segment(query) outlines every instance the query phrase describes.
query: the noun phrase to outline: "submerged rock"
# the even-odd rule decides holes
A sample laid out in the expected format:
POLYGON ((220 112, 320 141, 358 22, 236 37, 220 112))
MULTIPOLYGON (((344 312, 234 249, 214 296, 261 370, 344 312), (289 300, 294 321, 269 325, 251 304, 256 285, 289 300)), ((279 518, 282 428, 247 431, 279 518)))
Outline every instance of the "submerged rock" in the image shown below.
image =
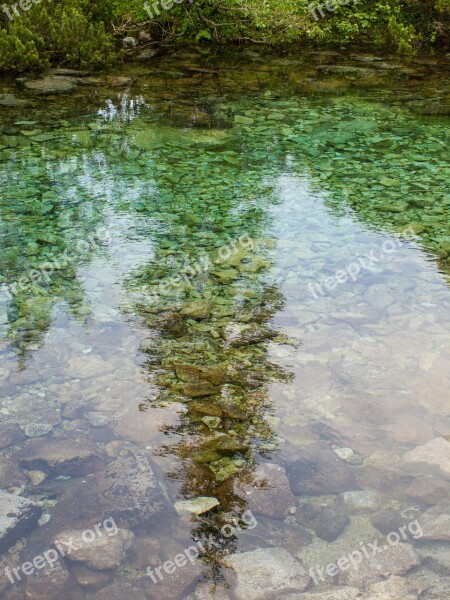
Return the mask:
POLYGON ((190 401, 187 405, 189 412, 197 413, 201 415, 205 415, 209 416, 213 418, 218 418, 222 417, 223 413, 222 408, 209 399, 207 400, 196 400, 190 401))
POLYGON ((32 438, 42 437, 50 433, 53 429, 53 425, 48 423, 30 423, 24 427, 24 432, 27 437, 32 438))
POLYGON ((418 447, 404 455, 405 462, 410 465, 420 465, 420 464, 434 467, 440 471, 445 477, 450 478, 450 443, 447 439, 440 437, 432 440, 426 444, 418 447))
POLYGON ((175 371, 179 379, 188 383, 195 383, 205 381, 215 385, 219 385, 225 383, 227 376, 226 369, 218 365, 210 365, 200 366, 185 364, 175 365, 175 371))
POLYGON ((420 596, 420 600, 441 600, 446 599, 450 597, 450 579, 446 578, 444 580, 439 582, 439 583, 432 585, 424 591, 422 593, 420 596))
POLYGON ((224 588, 217 585, 206 583, 201 583, 196 587, 195 591, 183 600, 230 600, 230 597, 228 593, 224 588))
POLYGON ((337 576, 339 584, 364 589, 373 584, 391 576, 402 575, 420 564, 420 558, 412 546, 405 543, 401 543, 392 546, 380 544, 377 554, 367 557, 363 556, 363 558, 357 569, 351 567, 346 570, 340 570, 337 576))
POLYGON ((349 524, 350 520, 347 514, 339 507, 335 505, 326 505, 308 502, 300 505, 296 513, 296 519, 298 523, 314 531, 317 536, 331 543, 340 536, 349 524))
POLYGON ((109 572, 92 570, 80 563, 75 563, 71 565, 70 572, 77 582, 81 586, 96 590, 107 585, 113 579, 113 573, 109 572))
POLYGON ((359 588, 334 586, 333 588, 318 591, 308 592, 301 595, 289 595, 285 597, 285 600, 348 600, 361 599, 360 591, 359 588))
POLYGON ((245 459, 238 457, 225 457, 209 463, 208 466, 214 474, 217 482, 223 482, 244 469, 248 465, 245 459))
POLYGON ((101 467, 102 463, 95 444, 88 438, 84 436, 79 436, 74 439, 56 439, 37 441, 28 444, 21 454, 20 465, 29 471, 38 470, 55 475, 81 476, 96 471, 101 467))
POLYGON ((29 477, 32 484, 36 486, 43 482, 47 478, 47 474, 42 471, 36 470, 31 470, 33 471, 28 471, 28 477, 29 477))
MULTIPOLYGON (((373 584, 369 589, 367 595, 362 596, 361 600, 418 600, 421 591, 423 586, 401 577, 394 576, 385 581, 373 584)), ((423 598, 421 594, 419 598, 423 598)))
POLYGON ((132 532, 124 529, 115 530, 108 533, 100 528, 98 533, 92 529, 88 531, 94 535, 87 536, 84 530, 70 530, 62 532, 55 538, 54 544, 62 544, 62 548, 67 548, 71 551, 66 557, 71 561, 80 562, 93 569, 102 570, 106 570, 116 568, 123 562, 130 547, 135 537, 132 532))
POLYGON ((253 118, 244 116, 245 115, 235 115, 234 118, 234 122, 237 124, 250 125, 254 124, 255 120, 253 118))
POLYGON ((263 548, 248 552, 234 554, 223 559, 223 564, 231 570, 225 572, 225 579, 232 587, 233 596, 238 600, 272 600, 292 592, 302 592, 308 587, 310 580, 309 576, 301 564, 284 548, 263 548))
POLYGON ((300 495, 316 495, 340 493, 350 490, 357 489, 356 481, 346 462, 340 458, 328 445, 321 443, 313 443, 299 448, 296 453, 296 460, 289 463, 287 470, 293 493, 300 495))
POLYGON ((225 340, 230 346, 235 347, 245 346, 262 342, 272 339, 276 335, 275 331, 271 330, 266 327, 255 324, 246 324, 232 323, 225 328, 223 336, 225 340))
POLYGON ((146 455, 134 455, 117 459, 103 471, 94 477, 87 478, 71 489, 66 493, 55 508, 60 520, 72 522, 79 522, 83 520, 89 523, 103 521, 106 515, 113 518, 118 527, 133 530, 139 528, 140 532, 145 531, 148 526, 153 523, 154 517, 163 510, 167 504, 153 469, 146 455))
POLYGON ((15 95, 11 94, 6 94, 4 95, 0 95, 0 106, 13 107, 20 107, 29 106, 30 102, 29 101, 17 98, 15 95))
POLYGON ((139 583, 134 584, 126 582, 117 582, 102 588, 95 593, 95 600, 147 600, 147 596, 139 583))
POLYGON ((49 76, 42 79, 34 81, 27 81, 24 83, 24 87, 36 94, 49 95, 67 93, 69 93, 75 90, 78 82, 76 78, 64 76, 49 76))
POLYGON ((26 439, 25 435, 22 431, 17 425, 10 423, 0 423, 0 449, 6 448, 19 443, 26 439))
POLYGON ((180 314, 186 317, 200 320, 208 318, 211 314, 211 306, 209 302, 205 301, 193 301, 186 304, 180 309, 180 314))
POLYGON ((235 438, 222 433, 217 433, 211 438, 207 439, 191 452, 190 455, 191 459, 196 463, 209 463, 217 460, 225 456, 234 454, 236 452, 242 452, 248 449, 235 438))
POLYGON ((348 508, 358 512, 365 511, 373 511, 381 506, 382 500, 381 495, 372 490, 359 490, 357 491, 350 491, 342 493, 340 497, 341 502, 348 508))
POLYGON ((83 594, 76 581, 71 575, 65 565, 61 562, 58 562, 51 567, 47 563, 42 570, 36 570, 34 574, 26 579, 24 591, 26 600, 41 600, 45 597, 45 600, 61 600, 61 598, 66 598, 72 600, 82 600, 83 594))
POLYGON ((270 463, 265 463, 256 466, 254 469, 244 472, 238 477, 234 479, 232 493, 241 498, 245 501, 246 505, 253 513, 265 515, 269 517, 281 519, 288 515, 289 509, 296 505, 296 500, 291 491, 289 486, 289 482, 285 470, 281 466, 270 463))
POLYGON ((109 419, 108 416, 96 411, 93 411, 86 413, 86 417, 92 427, 101 427, 105 426, 109 423, 109 419))
POLYGON ((221 420, 219 417, 209 416, 203 416, 201 420, 208 428, 208 429, 212 431, 218 429, 221 425, 221 420))
POLYGON ((0 491, 0 552, 4 552, 19 539, 29 533, 36 525, 42 513, 42 509, 37 504, 22 497, 2 491, 0 491))
POLYGON ((182 386, 180 390, 183 395, 189 397, 194 398, 198 397, 209 396, 217 394, 218 390, 212 384, 205 382, 207 383, 189 383, 182 386))
POLYGON ((445 541, 450 541, 450 504, 438 505, 431 508, 421 515, 419 519, 420 525, 423 531, 422 540, 445 541))
POLYGON ((174 505, 175 509, 180 515, 185 516, 194 514, 196 515, 200 515, 216 507, 220 504, 216 498, 212 497, 207 497, 201 496, 193 499, 177 501, 174 505))

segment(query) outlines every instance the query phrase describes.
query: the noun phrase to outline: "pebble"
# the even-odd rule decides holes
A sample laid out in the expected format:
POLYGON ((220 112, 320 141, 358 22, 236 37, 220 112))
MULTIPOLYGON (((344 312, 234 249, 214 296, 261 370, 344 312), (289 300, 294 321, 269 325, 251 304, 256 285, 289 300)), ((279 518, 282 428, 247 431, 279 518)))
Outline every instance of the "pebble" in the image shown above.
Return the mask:
POLYGON ((30 423, 23 428, 25 435, 30 438, 36 438, 44 436, 50 433, 53 429, 53 425, 45 423, 30 423))
POLYGON ((188 500, 183 500, 175 502, 174 507, 178 514, 185 516, 194 514, 195 515, 199 515, 209 511, 216 507, 220 504, 216 498, 212 497, 205 497, 201 496, 196 498, 188 500))

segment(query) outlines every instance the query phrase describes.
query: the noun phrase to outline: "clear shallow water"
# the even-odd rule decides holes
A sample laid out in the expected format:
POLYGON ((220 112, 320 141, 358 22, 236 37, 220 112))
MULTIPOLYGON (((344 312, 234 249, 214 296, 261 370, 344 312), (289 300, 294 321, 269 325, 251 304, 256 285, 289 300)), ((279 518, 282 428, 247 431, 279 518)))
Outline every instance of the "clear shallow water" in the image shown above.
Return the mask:
MULTIPOLYGON (((412 462, 408 452, 450 434, 449 389, 449 254, 448 117, 439 114, 448 93, 441 69, 418 64, 389 69, 357 68, 349 73, 319 56, 300 68, 294 60, 241 69, 238 83, 235 66, 200 75, 186 59, 161 64, 161 72, 135 74, 138 80, 125 91, 101 85, 81 89, 77 98, 55 99, 21 113, 14 108, 5 112, 1 136, 1 336, 2 426, 23 429, 4 429, 0 487, 39 502, 45 520, 3 556, 11 568, 43 552, 63 530, 83 530, 110 517, 137 536, 123 559, 104 571, 62 560, 63 583, 35 575, 10 587, 3 575, 4 598, 89 597, 184 598, 203 579, 231 586, 230 594, 240 594, 222 563, 227 552, 283 547, 309 567, 322 566, 400 527, 435 506, 444 515, 450 463, 440 445, 426 461, 412 462), (164 563, 206 535, 217 541, 196 565, 188 565, 155 585, 144 570, 164 563), (173 502, 200 496, 217 498, 221 505, 198 517, 178 516, 173 502), (46 424, 45 434, 37 438, 32 423, 46 424), (248 509, 255 519, 238 529, 233 519, 242 524, 248 509), (222 534, 225 522, 233 524, 233 536, 222 534), (286 470, 274 472, 264 465, 272 463, 286 470)), ((445 582, 450 564, 449 538, 409 540, 419 554, 407 567, 390 570, 423 587, 445 582)), ((353 582, 361 590, 374 582, 368 580, 353 582)), ((326 585, 345 582, 329 576, 326 585)))

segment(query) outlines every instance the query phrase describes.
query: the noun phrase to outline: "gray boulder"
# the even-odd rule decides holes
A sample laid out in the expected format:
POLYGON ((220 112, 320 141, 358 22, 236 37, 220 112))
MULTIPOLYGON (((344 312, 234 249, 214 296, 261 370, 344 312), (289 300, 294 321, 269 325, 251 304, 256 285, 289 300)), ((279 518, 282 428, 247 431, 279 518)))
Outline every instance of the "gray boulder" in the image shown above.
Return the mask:
POLYGON ((0 491, 0 552, 4 552, 19 539, 29 533, 36 525, 42 513, 42 509, 34 503, 22 497, 2 491, 0 491))

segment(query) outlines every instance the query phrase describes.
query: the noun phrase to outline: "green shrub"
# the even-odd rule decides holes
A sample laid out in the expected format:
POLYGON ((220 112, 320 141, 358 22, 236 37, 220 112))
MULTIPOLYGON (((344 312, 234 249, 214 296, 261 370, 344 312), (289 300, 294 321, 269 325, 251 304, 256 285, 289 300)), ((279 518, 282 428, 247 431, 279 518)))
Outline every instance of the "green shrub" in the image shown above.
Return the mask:
POLYGON ((356 3, 352 0, 346 5, 338 5, 333 12, 324 9, 325 16, 315 20, 309 9, 309 5, 323 5, 329 0, 194 0, 175 5, 169 10, 161 10, 161 14, 149 24, 149 17, 144 8, 144 0, 40 0, 42 1, 10 22, 5 14, 0 13, 0 70, 19 71, 44 68, 54 63, 75 66, 100 66, 110 64, 115 57, 114 46, 113 25, 119 26, 121 32, 133 35, 143 26, 150 30, 153 39, 173 44, 183 43, 202 44, 254 41, 275 46, 296 43, 308 45, 336 47, 360 47, 382 51, 409 53, 422 46, 441 48, 450 43, 450 0, 360 0, 356 3))
POLYGON ((6 71, 18 71, 47 68, 51 62, 71 66, 98 66, 110 63, 113 58, 113 39, 106 31, 102 21, 95 21, 89 13, 82 13, 82 6, 86 11, 86 2, 70 2, 65 0, 51 3, 51 13, 46 4, 34 5, 29 11, 23 12, 12 21, 8 21, 0 31, 0 69, 6 71))

